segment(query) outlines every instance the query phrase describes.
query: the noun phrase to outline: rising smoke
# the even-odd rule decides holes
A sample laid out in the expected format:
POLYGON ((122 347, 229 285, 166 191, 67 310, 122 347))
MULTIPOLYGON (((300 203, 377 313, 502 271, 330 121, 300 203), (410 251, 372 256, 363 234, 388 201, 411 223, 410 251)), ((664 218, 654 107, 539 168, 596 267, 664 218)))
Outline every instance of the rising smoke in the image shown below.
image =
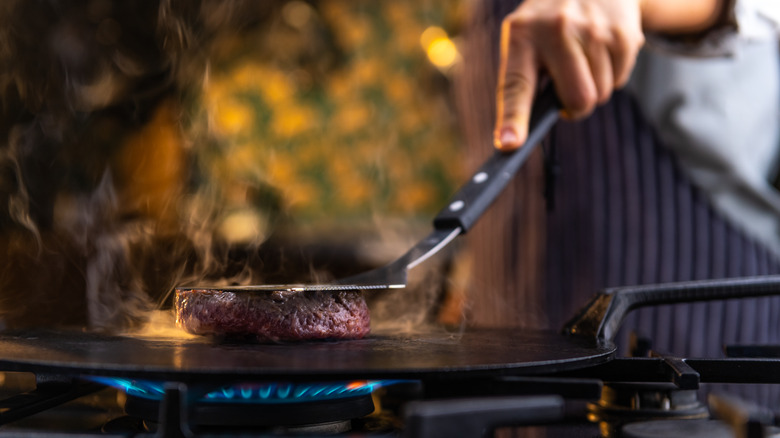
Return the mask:
POLYGON ((118 331, 143 323, 150 310, 166 305, 172 285, 198 277, 226 275, 227 249, 213 235, 215 211, 220 207, 215 199, 198 192, 190 172, 192 142, 185 133, 186 117, 184 102, 201 87, 207 68, 209 41, 225 30, 235 31, 261 22, 276 2, 222 1, 12 0, 0 2, 0 232, 0 323, 3 327, 56 326, 87 326, 96 330, 118 331))
MULTIPOLYGON (((0 327, 73 326, 116 332, 134 329, 170 305, 173 286, 203 281, 210 285, 269 281, 286 282, 291 278, 332 279, 313 269, 301 277, 293 276, 284 264, 307 266, 294 252, 269 257, 256 251, 260 242, 248 241, 236 264, 234 250, 222 230, 239 228, 224 220, 228 199, 218 190, 203 184, 199 172, 209 166, 203 145, 213 144, 211 121, 190 112, 200 91, 206 88, 217 41, 260 28, 281 17, 293 28, 305 27, 313 9, 301 1, 141 0, 11 0, 0 2, 0 269, 0 327), (264 268, 261 279, 254 267, 264 268)), ((375 322, 392 331, 409 331, 428 320, 441 295, 442 279, 435 270, 422 274, 419 289, 371 297, 375 322)), ((397 74, 387 94, 398 99, 404 126, 410 129, 438 117, 415 102, 426 97, 415 96, 397 74)), ((305 42, 312 72, 298 67, 294 73, 310 82, 340 59, 339 53, 324 60, 317 56, 329 37, 318 31, 305 42)), ((435 192, 411 184, 403 171, 395 182, 404 184, 397 190, 402 207, 415 210, 435 192)), ((333 87, 342 90, 356 78, 375 79, 377 62, 365 62, 333 87)), ((354 179, 354 172, 338 172, 336 182, 360 194, 368 193, 364 179, 354 179)), ((354 130, 357 106, 350 101, 332 122, 354 130)), ((277 202, 269 192, 248 184, 242 192, 256 204, 277 202)), ((291 118, 273 129, 284 131, 308 120, 291 118)), ((372 267, 351 259, 348 275, 372 267)), ((416 32, 404 32, 403 37, 417 50, 416 32)), ((285 52, 282 44, 265 40, 273 53, 285 52)), ((396 160, 394 169, 410 171, 407 160, 396 160)), ((231 219, 244 222, 258 219, 241 213, 231 219)), ((403 151, 400 138, 385 151, 403 151)), ((297 172, 290 172, 289 185, 297 182, 297 172)), ((363 112, 367 121, 376 122, 372 112, 363 112)), ((375 160, 382 161, 393 154, 377 154, 375 160)), ((409 19, 401 7, 396 18, 409 19)), ((451 151, 441 149, 449 162, 451 151)), ((354 43, 357 33, 346 32, 354 43)), ((333 262, 330 252, 323 259, 333 262)), ((377 137, 363 143, 373 145, 377 137)))

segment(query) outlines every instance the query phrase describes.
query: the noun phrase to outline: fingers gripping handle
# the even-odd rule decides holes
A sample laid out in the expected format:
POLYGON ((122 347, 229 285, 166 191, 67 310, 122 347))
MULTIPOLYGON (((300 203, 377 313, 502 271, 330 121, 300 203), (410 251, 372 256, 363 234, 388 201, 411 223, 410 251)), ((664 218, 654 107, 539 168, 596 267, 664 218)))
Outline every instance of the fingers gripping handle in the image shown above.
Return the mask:
POLYGON ((524 145, 517 150, 509 153, 497 151, 489 158, 471 178, 451 199, 447 206, 434 218, 434 227, 438 229, 453 229, 459 226, 464 233, 470 229, 503 190, 519 169, 527 160, 535 148, 543 139, 558 119, 559 105, 553 86, 549 83, 539 93, 533 106, 528 137, 524 145))

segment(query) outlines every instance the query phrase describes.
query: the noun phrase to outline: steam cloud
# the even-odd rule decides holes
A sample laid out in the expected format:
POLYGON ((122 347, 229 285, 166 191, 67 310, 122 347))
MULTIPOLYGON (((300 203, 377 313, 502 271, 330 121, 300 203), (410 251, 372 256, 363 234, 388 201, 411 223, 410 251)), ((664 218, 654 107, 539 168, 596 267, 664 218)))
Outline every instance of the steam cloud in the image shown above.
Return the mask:
MULTIPOLYGON (((55 326, 86 326, 97 330, 120 331, 136 326, 147 318, 151 310, 164 306, 174 284, 225 272, 228 250, 213 238, 214 218, 219 204, 189 182, 188 163, 192 158, 181 122, 185 119, 181 104, 203 82, 209 41, 217 33, 262 21, 265 8, 253 2, 188 1, 54 0, 11 0, 0 3, 0 138, 0 325, 4 327, 55 326)), ((231 281, 246 279, 246 272, 238 270, 231 281)))
MULTIPOLYGON (((172 287, 205 279, 212 285, 258 281, 250 267, 260 261, 251 259, 238 267, 231 263, 228 245, 215 236, 223 206, 220 195, 197 185, 193 150, 203 138, 188 137, 186 103, 207 81, 209 45, 214 36, 263 23, 283 1, 157 0, 6 0, 0 6, 0 132, 0 327, 73 326, 124 333, 159 315, 152 311, 169 306, 172 287)), ((440 292, 441 278, 426 272, 418 290, 397 292, 374 298, 373 321, 384 321, 376 328, 393 331, 413 331, 428 318, 440 292)))

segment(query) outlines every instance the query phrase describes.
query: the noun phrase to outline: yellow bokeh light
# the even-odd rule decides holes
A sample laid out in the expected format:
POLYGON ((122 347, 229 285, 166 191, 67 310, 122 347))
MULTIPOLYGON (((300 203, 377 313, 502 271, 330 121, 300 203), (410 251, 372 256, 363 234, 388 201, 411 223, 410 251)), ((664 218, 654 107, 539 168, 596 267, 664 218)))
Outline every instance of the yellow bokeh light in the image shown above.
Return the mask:
POLYGON ((237 135, 246 132, 250 127, 254 118, 254 114, 251 108, 240 102, 233 100, 226 100, 217 107, 215 113, 215 120, 218 131, 227 135, 237 135))
POLYGON ((435 26, 431 26, 424 31, 420 38, 420 42, 427 55, 430 62, 440 69, 446 69, 452 66, 459 61, 460 57, 456 44, 452 41, 443 29, 435 26))
POLYGON ((429 60, 436 66, 440 68, 446 68, 455 64, 458 60, 460 56, 456 47, 452 40, 446 38, 444 39, 437 39, 431 44, 427 52, 429 60))
MULTIPOLYGON (((441 197, 461 166, 454 155, 458 140, 449 130, 455 124, 446 99, 439 98, 440 89, 426 89, 428 77, 420 78, 420 70, 449 76, 462 61, 457 38, 444 29, 458 29, 456 22, 413 2, 364 3, 358 6, 339 0, 289 0, 278 12, 284 26, 273 26, 248 33, 241 43, 251 45, 250 51, 239 45, 212 65, 203 87, 202 116, 220 148, 203 157, 203 174, 226 186, 236 180, 259 181, 257 185, 274 191, 274 201, 291 214, 313 220, 334 214, 361 217, 371 214, 373 208, 387 209, 390 214, 415 215, 439 206, 441 197), (333 39, 322 42, 312 27, 327 25, 333 39)), ((230 211, 221 231, 229 239, 242 242, 262 232, 251 213, 230 211)), ((223 201, 233 209, 245 206, 249 191, 229 189, 223 201)))
POLYGON ((277 105, 285 103, 293 98, 295 94, 295 87, 290 78, 281 71, 269 69, 265 73, 260 84, 263 95, 266 101, 271 105, 277 105))

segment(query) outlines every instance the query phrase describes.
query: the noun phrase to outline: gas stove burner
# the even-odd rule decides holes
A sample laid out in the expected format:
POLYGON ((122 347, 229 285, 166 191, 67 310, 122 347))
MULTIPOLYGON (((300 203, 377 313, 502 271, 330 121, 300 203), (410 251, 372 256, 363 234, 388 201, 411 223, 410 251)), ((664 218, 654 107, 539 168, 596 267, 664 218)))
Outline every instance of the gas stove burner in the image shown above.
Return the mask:
MULTIPOLYGON (((242 383, 226 385, 208 393, 202 397, 201 402, 221 403, 272 404, 301 403, 349 398, 370 394, 377 388, 394 384, 400 382, 395 380, 332 382, 320 383, 242 383)), ((161 401, 165 394, 165 382, 156 381, 96 376, 87 379, 119 389, 131 396, 157 401, 161 401)))
MULTIPOLYGON (((204 400, 215 402, 236 403, 259 403, 263 404, 296 403, 330 400, 357 397, 363 395, 371 394, 375 388, 382 386, 383 382, 371 381, 356 381, 352 382, 299 384, 281 383, 267 383, 255 384, 251 383, 226 386, 205 395, 204 400)), ((385 386, 390 382, 385 382, 385 386)))
POLYGON ((621 437, 627 438, 734 438, 734 432, 729 426, 722 422, 717 420, 692 420, 676 419, 674 420, 665 420, 640 422, 628 424, 623 427, 621 437))
MULTIPOLYGON (((377 388, 401 382, 394 380, 375 381, 324 382, 320 383, 260 382, 228 384, 206 393, 192 404, 192 417, 199 426, 285 428, 285 434, 290 429, 321 432, 325 430, 349 430, 350 420, 365 416, 374 410, 372 392, 377 388)), ((164 402, 166 382, 106 377, 90 377, 89 379, 123 390, 127 395, 125 410, 127 414, 153 425, 159 421, 160 404, 164 402)))
POLYGON ((614 383, 605 383, 600 401, 588 405, 588 419, 599 423, 603 436, 618 436, 617 432, 621 426, 627 423, 655 420, 667 420, 671 419, 690 420, 705 419, 710 416, 706 405, 699 401, 696 390, 682 390, 672 383, 614 383))
POLYGON ((589 405, 590 411, 589 417, 595 421, 624 420, 637 421, 655 419, 667 419, 676 418, 685 419, 708 418, 708 412, 707 407, 699 401, 695 390, 681 390, 672 383, 606 383, 602 391, 602 396, 600 402, 589 405))
MULTIPOLYGON (((307 402, 274 404, 270 403, 250 403, 242 402, 232 403, 209 401, 202 399, 191 406, 190 418, 194 425, 201 427, 215 427, 226 429, 250 427, 266 429, 270 431, 282 428, 286 431, 293 430, 320 431, 324 428, 330 430, 335 428, 348 430, 350 421, 367 415, 375 410, 371 394, 362 394, 353 397, 307 402)), ((124 408, 129 416, 141 419, 147 424, 151 424, 154 431, 154 426, 162 420, 159 418, 161 401, 128 395, 124 408)))

